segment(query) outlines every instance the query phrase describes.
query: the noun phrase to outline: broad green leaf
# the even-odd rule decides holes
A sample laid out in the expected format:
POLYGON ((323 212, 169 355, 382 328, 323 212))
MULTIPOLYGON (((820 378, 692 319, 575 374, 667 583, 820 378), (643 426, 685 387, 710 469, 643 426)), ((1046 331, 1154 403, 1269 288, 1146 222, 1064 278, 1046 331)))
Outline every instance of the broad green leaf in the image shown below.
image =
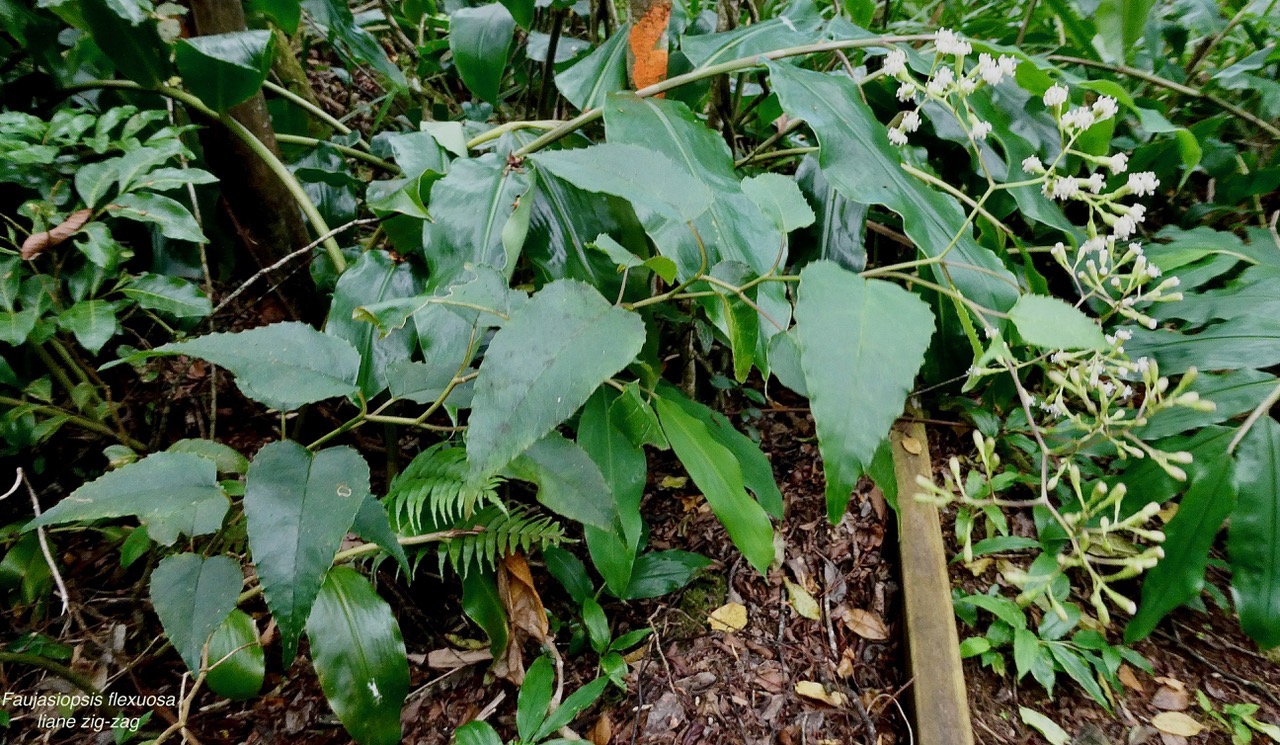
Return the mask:
POLYGON ((391 527, 388 515, 382 502, 372 495, 367 495, 354 520, 351 531, 364 540, 378 545, 390 556, 396 560, 406 575, 411 574, 411 568, 403 546, 399 542, 396 534, 391 527))
POLYGON ((1054 658, 1066 673, 1098 703, 1110 712, 1111 707, 1106 695, 1093 674, 1089 666, 1078 652, 1060 644, 1051 644, 1049 648, 1054 658))
MULTIPOLYGON (((525 30, 530 30, 533 24, 535 7, 535 0, 499 0, 508 10, 518 25, 525 30)), ((567 39, 562 39, 562 41, 567 41, 567 39)))
POLYGON ((738 462, 733 453, 713 437, 706 424, 684 412, 680 405, 658 396, 654 403, 663 430, 674 451, 737 547, 752 566, 765 575, 774 558, 773 531, 768 515, 760 505, 747 494, 738 462))
POLYGON ((713 196, 710 190, 664 155, 637 145, 608 143, 575 149, 541 152, 529 157, 538 166, 586 191, 612 195, 626 199, 636 206, 652 210, 670 218, 688 222, 699 216, 710 206, 713 196))
POLYGON ((305 624, 313 662, 326 698, 349 734, 361 745, 398 745, 402 736, 400 716, 409 688, 409 672, 405 646, 398 624, 388 604, 379 597, 367 580, 353 569, 339 566, 329 570, 305 624))
POLYGON ((1112 63, 1124 63, 1131 55, 1136 43, 1142 36, 1156 0, 1101 0, 1094 11, 1094 19, 1099 34, 1092 41, 1104 61, 1112 63))
POLYGON ((770 341, 769 356, 772 374, 786 387, 803 396, 808 396, 808 390, 801 363, 799 347, 794 327, 785 333, 776 334, 770 341))
POLYGON ((255 457, 247 473, 244 503, 249 544, 266 601, 280 629, 286 666, 292 661, 299 638, 322 581, 345 534, 350 529, 361 505, 369 493, 369 467, 357 452, 347 447, 330 448, 314 454, 292 441, 277 441, 264 446, 255 457))
POLYGON ((631 442, 615 423, 608 396, 601 390, 595 393, 584 407, 578 423, 577 442, 598 466, 613 499, 618 521, 606 530, 586 529, 587 545, 593 561, 611 591, 617 596, 625 591, 630 580, 636 552, 644 526, 640 511, 647 473, 647 463, 643 450, 631 442))
POLYGON ((201 557, 195 554, 185 553, 166 557, 156 567, 151 577, 150 590, 151 601, 160 619, 166 635, 194 675, 202 669, 201 659, 206 642, 234 608, 243 583, 243 577, 239 564, 228 556, 201 557))
POLYGON ((476 158, 460 159, 451 164, 449 173, 432 187, 430 210, 435 222, 427 224, 424 234, 426 245, 424 255, 432 272, 431 287, 438 288, 456 282, 465 272, 465 263, 501 270, 509 277, 514 273, 519 251, 508 250, 503 240, 504 228, 515 218, 518 205, 524 202, 532 185, 531 177, 519 169, 508 169, 503 159, 491 152, 476 158))
POLYGON ((1150 330, 1140 328, 1133 330, 1133 338, 1125 345, 1127 353, 1134 359, 1145 356, 1157 359, 1161 374, 1172 375, 1183 373, 1192 367, 1204 370, 1232 370, 1248 368, 1266 368, 1280 363, 1280 318, 1250 315, 1232 319, 1193 334, 1184 334, 1166 329, 1150 330))
POLYGON ((325 333, 344 339, 360 353, 360 365, 357 381, 366 399, 372 399, 388 387, 388 367, 397 362, 409 360, 416 342, 411 331, 403 328, 382 335, 372 322, 353 318, 353 314, 358 307, 390 299, 411 297, 421 291, 423 282, 415 275, 411 264, 394 261, 387 252, 372 250, 366 252, 340 276, 335 287, 325 328, 325 333))
POLYGON ((581 111, 604 105, 607 94, 627 89, 627 56, 629 32, 631 27, 629 23, 618 28, 612 36, 588 55, 567 69, 555 74, 555 84, 565 98, 581 111))
POLYGON ((589 285, 569 280, 560 280, 545 286, 517 311, 491 341, 476 382, 467 437, 468 456, 473 477, 494 473, 574 413, 600 384, 632 362, 646 339, 644 324, 637 315, 613 306, 589 285))
POLYGON ((116 315, 117 303, 100 300, 84 300, 75 304, 59 315, 58 326, 74 335, 78 343, 91 353, 96 354, 121 330, 116 315))
POLYGON ((503 745, 503 741, 491 725, 484 721, 473 721, 465 724, 455 730, 454 734, 457 745, 503 745))
POLYGON ((528 742, 536 742, 535 734, 546 717, 553 693, 553 685, 555 678, 555 668, 550 657, 543 654, 529 666, 519 691, 516 720, 518 733, 521 741, 528 742))
POLYGON ((238 609, 233 609, 209 639, 208 670, 206 682, 210 689, 221 696, 235 700, 251 699, 257 696, 264 682, 265 658, 255 621, 249 615, 238 609))
POLYGON ((1254 266, 1246 270, 1239 278, 1223 288, 1187 294, 1180 302, 1155 304, 1148 313, 1161 320, 1179 319, 1194 324, 1203 325, 1216 320, 1225 320, 1251 314, 1275 317, 1280 315, 1280 296, 1274 291, 1280 280, 1280 270, 1271 266, 1254 266))
POLYGON ((1056 298, 1037 295, 1022 295, 1010 311, 1010 318, 1024 341, 1034 346, 1049 349, 1076 350, 1086 349, 1101 350, 1107 346, 1100 327, 1097 322, 1076 308, 1056 298))
POLYGON ((244 475, 247 471, 250 462, 236 450, 226 445, 211 440, 199 439, 183 439, 174 443, 168 448, 168 452, 179 453, 191 453, 215 462, 218 472, 244 475))
POLYGON ((1187 601, 1198 596, 1204 584, 1204 577, 1210 551, 1218 534, 1236 502, 1238 471, 1225 451, 1225 443, 1219 443, 1212 452, 1202 454, 1190 468, 1190 487, 1180 501, 1178 511, 1165 527, 1166 539, 1162 545, 1165 555, 1158 564, 1144 575, 1141 599, 1137 612, 1125 629, 1125 641, 1129 643, 1148 636, 1164 616, 1187 601))
MULTIPOLYGON (((329 41, 342 55, 356 61, 368 64, 397 86, 404 87, 407 82, 400 68, 389 60, 385 51, 375 36, 357 24, 350 9, 345 0, 302 0, 301 4, 312 21, 326 33, 329 41)), ((281 0, 266 0, 277 2, 281 0)))
POLYGON ((212 312, 211 300, 193 283, 182 278, 150 273, 144 273, 130 281, 120 292, 145 308, 158 311, 173 318, 203 318, 212 312))
MULTIPOLYGON (((827 180, 847 198, 859 203, 884 205, 904 219, 904 232, 928 256, 940 255, 958 234, 959 238, 947 256, 977 269, 949 266, 946 273, 964 296, 982 306, 1004 312, 1016 302, 1018 293, 1013 277, 994 254, 977 244, 965 224, 965 215, 955 200, 916 179, 901 168, 903 154, 888 141, 887 131, 863 101, 855 84, 846 77, 804 70, 783 64, 769 63, 770 78, 786 112, 792 117, 804 119, 815 132, 820 144, 819 163, 827 180)), ((935 276, 947 281, 940 270, 935 270, 935 276)))
POLYGON ((1275 376, 1256 370, 1243 369, 1221 374, 1200 374, 1188 389, 1198 394, 1202 400, 1214 403, 1214 411, 1202 411, 1185 407, 1175 407, 1161 411, 1151 417, 1148 424, 1139 430, 1139 435, 1147 442, 1177 434, 1196 428, 1219 423, 1253 410, 1276 386, 1278 382, 1275 376))
POLYGON ((241 332, 209 334, 186 341, 167 344, 152 350, 131 355, 127 361, 134 362, 154 356, 186 355, 201 358, 225 368, 236 376, 237 385, 246 396, 275 410, 286 411, 329 398, 353 395, 356 389, 361 356, 344 340, 324 334, 303 323, 283 322, 241 332))
POLYGON ((501 656, 507 648, 509 631, 507 615, 497 589, 494 573, 483 566, 466 573, 462 576, 462 598, 461 603, 464 614, 484 630, 490 641, 490 650, 495 659, 501 656))
POLYGON ((274 46, 274 36, 270 30, 254 30, 193 37, 180 39, 176 46, 176 60, 185 87, 209 106, 220 112, 246 100, 259 90, 270 69, 274 46))
POLYGON ((743 26, 733 30, 710 34, 686 35, 681 39, 681 50, 696 69, 727 61, 788 47, 812 44, 817 38, 817 33, 823 24, 823 20, 812 0, 794 0, 780 16, 743 26))
POLYGON ((0 341, 15 346, 23 344, 33 331, 40 314, 38 310, 33 308, 28 308, 21 311, 6 311, 0 312, 0 341))
POLYGON ((106 160, 84 164, 76 172, 74 178, 75 189, 88 208, 95 208, 101 201, 116 185, 119 175, 120 158, 112 158, 106 160))
POLYGON ((216 466, 211 460, 189 453, 156 453, 106 474, 81 486, 29 524, 24 529, 81 521, 135 516, 146 526, 151 537, 163 545, 172 545, 180 532, 190 536, 207 534, 219 529, 229 504, 226 496, 218 485, 216 466))
POLYGON ((159 36, 156 22, 150 15, 151 3, 144 0, 83 0, 78 4, 85 24, 83 30, 89 33, 100 49, 122 74, 145 87, 155 87, 169 78, 170 72, 168 49, 159 36))
POLYGON ((1014 632, 1014 642, 1013 647, 1015 666, 1018 681, 1022 679, 1029 672, 1033 670, 1042 651, 1041 642, 1033 631, 1023 628, 1017 628, 1014 632))
POLYGON ((593 597, 595 592, 592 581, 583 562, 570 552, 557 546, 545 546, 541 552, 549 573, 559 581, 574 602, 580 604, 593 597))
POLYGON ((795 180, 776 173, 766 173, 745 179, 741 182, 741 187, 746 196, 759 207, 782 232, 787 233, 813 224, 816 218, 812 209, 806 201, 795 180))
POLYGON ((1265 415, 1241 442, 1237 454, 1236 476, 1239 494, 1235 510, 1231 512, 1228 545, 1232 568, 1232 586, 1237 598, 1239 616, 1242 629, 1264 648, 1280 646, 1280 424, 1265 415))
POLYGON ((1071 741, 1071 737, 1068 733, 1046 716, 1027 707, 1019 706, 1020 717, 1023 722, 1041 734, 1052 745, 1066 745, 1071 741))
POLYGON ((642 554, 636 558, 628 587, 619 597, 625 600, 659 597, 668 594, 685 586, 703 569, 711 565, 711 560, 698 554, 675 550, 669 550, 642 554))
POLYGON ((580 714, 594 703, 603 692, 609 681, 608 677, 600 677, 581 687, 565 698, 555 710, 550 713, 535 734, 535 739, 540 739, 548 737, 553 733, 568 725, 580 714))
POLYGON ((589 245, 603 253, 620 268, 638 268, 643 267, 651 270, 665 281, 674 284, 676 279, 677 267, 672 260, 664 256, 655 256, 642 260, 637 256, 629 251, 608 235, 602 233, 589 245))
POLYGON ((823 459, 829 520, 835 523, 842 517, 856 482, 868 468, 894 420, 900 415, 933 333, 933 316, 923 300, 892 283, 864 279, 828 261, 812 263, 802 271, 797 303, 795 332, 823 459))
POLYGON ((527 449, 508 465, 505 472, 514 478, 539 484, 537 499, 552 511, 579 522, 602 529, 611 528, 617 515, 610 489, 598 467, 581 447, 555 432, 551 432, 527 449))
POLYGON ((478 97, 496 106, 504 72, 507 64, 516 24, 511 12, 501 2, 492 2, 478 7, 462 7, 450 14, 449 47, 453 54, 455 66, 464 83, 478 97))
POLYGON ((148 192, 135 192, 118 196, 107 207, 108 213, 115 216, 156 225, 164 236, 171 239, 202 243, 208 242, 199 225, 188 209, 178 202, 165 196, 148 192))
POLYGON ((166 191, 178 189, 190 185, 199 185, 215 183, 219 180, 210 172, 194 167, 183 168, 171 167, 162 167, 153 169, 139 176, 132 184, 132 189, 146 189, 154 191, 166 191))

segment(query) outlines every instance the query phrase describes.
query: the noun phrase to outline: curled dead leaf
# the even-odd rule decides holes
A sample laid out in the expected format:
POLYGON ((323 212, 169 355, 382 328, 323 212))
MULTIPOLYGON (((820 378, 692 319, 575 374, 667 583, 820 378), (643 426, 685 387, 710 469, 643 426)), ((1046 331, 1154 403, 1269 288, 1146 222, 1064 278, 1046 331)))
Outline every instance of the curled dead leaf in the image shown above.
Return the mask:
POLYGON ((889 631, 883 620, 875 612, 855 608, 847 610, 842 619, 845 625, 854 633, 866 639, 874 641, 882 641, 889 638, 889 631))
POLYGON ((713 631, 731 632, 738 631, 745 627, 747 622, 747 612, 745 606, 740 603, 730 602, 711 612, 708 616, 708 623, 713 631))
POLYGON ((1184 737, 1194 737, 1200 734, 1204 729, 1204 725, 1188 715, 1180 712, 1164 712, 1152 718, 1152 724, 1160 731, 1164 733, 1184 737))
POLYGON ((902 437, 901 445, 907 452, 913 455, 920 455, 923 451, 923 444, 917 439, 910 436, 902 437))
POLYGON ((499 596, 506 611, 511 632, 507 648, 494 664, 493 670, 496 675, 518 685, 524 681, 524 669, 521 649, 525 640, 532 639, 545 646, 550 643, 548 620, 544 606, 536 589, 526 560, 522 555, 513 554, 504 558, 497 568, 497 581, 499 596))
POLYGON ((21 246, 21 259, 26 260, 33 260, 40 254, 56 246, 65 241, 77 232, 89 221, 93 213, 92 209, 83 209, 72 213, 59 225, 49 230, 29 235, 21 246))
POLYGON ((609 717, 606 713, 601 715, 592 728, 588 733, 587 738, 593 745, 608 745, 613 735, 613 727, 609 717))
POLYGON ((795 688, 796 694, 805 698, 822 702, 835 707, 843 707, 848 701, 847 696, 838 690, 829 690, 823 684, 813 681, 801 681, 796 683, 795 688))

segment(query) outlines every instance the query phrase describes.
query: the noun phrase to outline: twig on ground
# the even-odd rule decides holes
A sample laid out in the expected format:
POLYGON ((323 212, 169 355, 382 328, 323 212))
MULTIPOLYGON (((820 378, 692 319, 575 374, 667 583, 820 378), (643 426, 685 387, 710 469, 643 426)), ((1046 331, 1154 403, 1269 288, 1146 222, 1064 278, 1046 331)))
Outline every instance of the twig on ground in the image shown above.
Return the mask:
MULTIPOLYGON (((43 527, 38 527, 36 532, 41 551, 57 587, 62 600, 62 614, 67 614, 70 609, 69 592, 61 574, 57 567, 48 544, 47 536, 43 527)), ((31 501, 35 517, 40 518, 41 510, 36 492, 27 478, 22 468, 17 468, 17 476, 26 485, 31 501)))

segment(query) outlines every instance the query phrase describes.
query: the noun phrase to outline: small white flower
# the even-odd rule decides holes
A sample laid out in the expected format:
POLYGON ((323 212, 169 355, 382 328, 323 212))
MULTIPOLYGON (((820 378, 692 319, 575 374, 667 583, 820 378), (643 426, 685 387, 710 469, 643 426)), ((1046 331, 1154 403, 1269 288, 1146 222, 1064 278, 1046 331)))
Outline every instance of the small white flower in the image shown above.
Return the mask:
POLYGON ((1132 397, 1134 393, 1132 386, 1126 384, 1121 390, 1121 397, 1127 399, 1132 397))
POLYGON ((1128 178, 1127 185, 1130 191, 1140 197, 1154 194, 1156 189, 1160 183, 1153 172, 1148 171, 1131 174, 1128 178))
POLYGON ((994 339, 998 332, 994 327, 990 326, 985 326, 984 331, 985 337, 988 339, 994 339))
POLYGON ((1107 242, 1104 238, 1099 236, 1088 239, 1084 242, 1079 249, 1082 254, 1100 253, 1106 250, 1107 242))
POLYGON ((1060 200, 1072 198, 1079 192, 1079 186, 1077 180, 1072 177, 1060 177, 1053 179, 1049 188, 1049 197, 1060 200))
POLYGON ((1085 130, 1092 126, 1095 122, 1095 116, 1092 110, 1081 107, 1072 110, 1062 116, 1062 121, 1070 128, 1085 130))
POLYGON ((961 39, 953 32, 949 29, 943 29, 939 30, 936 36, 935 46, 938 53, 946 55, 963 56, 972 52, 972 48, 971 44, 961 39))
MULTIPOLYGON (((1128 214, 1134 219, 1136 223, 1140 223, 1144 222, 1146 209, 1145 205, 1140 204, 1136 204, 1129 207, 1129 210, 1128 214)), ((1132 244, 1130 247, 1131 249, 1141 253, 1141 247, 1137 244, 1132 244)))
POLYGON ((1068 97, 1068 89, 1063 85, 1055 84, 1046 91, 1043 97, 1044 104, 1048 107, 1059 107, 1067 101, 1068 97))
POLYGON ((976 79, 969 77, 962 77, 957 84, 957 88, 962 95, 968 95, 973 93, 978 88, 978 83, 976 79))
POLYGON ((1105 186, 1105 180, 1103 176, 1100 172, 1094 172, 1087 178, 1082 180, 1085 187, 1090 191, 1095 194, 1099 193, 1105 186))
POLYGON ((1106 164, 1109 170, 1115 174, 1121 173, 1127 170, 1129 157, 1124 153, 1119 153, 1111 156, 1108 160, 1106 164))
POLYGON ((888 137, 891 143, 897 146, 903 146, 907 144, 907 136, 900 128, 890 128, 888 131, 888 137))
POLYGON ((1008 55, 1002 55, 998 58, 997 63, 1001 70, 1005 75, 1012 76, 1016 74, 1018 63, 1017 59, 1008 55))
POLYGON ((917 131, 921 123, 921 119, 917 111, 912 110, 904 113, 902 116, 899 127, 906 132, 913 132, 917 131))
POLYGON ((1092 110, 1098 121, 1102 121, 1115 116, 1118 111, 1118 107, 1115 98, 1108 96, 1102 96, 1093 103, 1092 110))
POLYGON ((884 69, 886 74, 895 78, 906 72, 906 55, 904 51, 899 49, 892 49, 885 58, 884 69))
POLYGON ((978 121, 973 126, 972 131, 972 135, 975 140, 984 140, 991 132, 993 127, 989 122, 983 121, 978 121))
POLYGON ((1024 159, 1021 164, 1023 171, 1030 174, 1042 174, 1046 171, 1044 165, 1038 156, 1033 155, 1024 159))
POLYGON ((1132 333, 1129 329, 1117 329, 1115 336, 1119 339, 1123 341, 1127 341, 1132 339, 1132 333))
POLYGON ((935 72, 933 78, 927 83, 927 90, 929 94, 936 96, 943 96, 954 81, 954 73, 952 69, 948 67, 944 67, 939 69, 935 72))
POLYGON ((1135 371, 1142 373, 1147 372, 1150 367, 1150 359, 1146 357, 1141 357, 1135 361, 1134 366, 1135 371))
POLYGON ((1121 240, 1126 239, 1136 231, 1136 222, 1131 215, 1123 215, 1117 219, 1113 227, 1116 237, 1121 240))
POLYGON ((1005 74, 1004 70, 988 53, 983 53, 979 55, 978 72, 983 81, 990 85, 996 85, 1001 82, 1005 74))
POLYGON ((909 101, 913 99, 916 89, 915 85, 911 83, 902 83, 897 90, 897 98, 901 101, 909 101))

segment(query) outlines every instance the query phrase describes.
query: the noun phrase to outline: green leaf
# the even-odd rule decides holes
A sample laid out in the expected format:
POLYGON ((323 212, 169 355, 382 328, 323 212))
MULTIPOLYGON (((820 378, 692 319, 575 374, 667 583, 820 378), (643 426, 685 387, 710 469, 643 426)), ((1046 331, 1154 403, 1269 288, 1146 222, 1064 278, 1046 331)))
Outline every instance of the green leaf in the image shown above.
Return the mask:
POLYGON ((1049 648, 1054 658, 1066 673, 1098 703, 1110 712, 1111 707, 1106 695, 1084 660, 1076 651, 1072 650, 1061 644, 1050 644, 1049 648))
POLYGON ((627 600, 644 599, 658 597, 671 593, 685 586, 702 570, 711 565, 711 560, 698 554, 676 550, 668 550, 644 554, 637 557, 632 570, 630 581, 624 593, 617 596, 621 599, 627 600))
POLYGON ((251 699, 257 696, 264 681, 265 657, 254 619, 239 609, 233 609, 209 639, 208 663, 211 667, 206 675, 206 683, 216 694, 235 700, 251 699))
POLYGON ((504 72, 507 64, 516 24, 511 12, 501 2, 493 2, 477 7, 462 7, 450 14, 449 48, 453 54, 455 66, 464 83, 477 96, 496 106, 504 72))
POLYGON ((243 475, 247 472, 249 461, 236 450, 226 445, 211 440, 199 439, 183 439, 172 444, 167 450, 174 453, 190 453, 198 455, 212 461, 216 464, 218 472, 243 475))
POLYGON ((509 636, 507 615, 497 589, 494 572, 482 566, 466 573, 462 577, 462 607, 465 614, 485 631, 490 641, 490 651, 496 660, 506 651, 509 636))
POLYGON ((1071 737, 1068 733, 1046 716, 1026 707, 1019 706, 1020 716, 1023 722, 1041 734, 1052 745, 1066 745, 1071 741, 1071 737))
POLYGON ((1139 436, 1148 441, 1179 434, 1188 430, 1219 423, 1253 410, 1276 386, 1278 381, 1274 376, 1257 370, 1238 370, 1219 375, 1201 373, 1191 385, 1189 390, 1197 393, 1202 400, 1214 403, 1214 411, 1203 411, 1182 407, 1175 407, 1157 412, 1139 432, 1139 436))
POLYGON ((1094 19, 1098 33, 1093 42, 1104 61, 1112 63, 1125 63, 1136 43, 1142 36, 1156 0, 1101 0, 1094 11, 1094 19))
POLYGON ((581 447, 555 432, 551 432, 526 450, 507 466, 505 471, 510 477, 539 484, 537 499, 552 511, 579 522, 602 529, 610 529, 617 515, 610 489, 596 464, 581 447))
POLYGON ((601 677, 583 686, 565 698, 557 708, 549 715, 538 729, 535 735, 535 740, 540 740, 568 725, 581 713, 591 706, 602 694, 609 681, 607 677, 601 677))
POLYGON ((631 27, 629 23, 621 26, 607 40, 588 55, 564 70, 555 74, 555 84, 565 98, 581 111, 601 106, 605 103, 607 94, 627 89, 627 43, 631 27))
POLYGON ((359 453, 348 447, 329 448, 314 454, 292 441, 277 441, 264 446, 254 458, 247 475, 244 502, 248 540, 267 604, 280 627, 286 666, 292 661, 297 643, 327 569, 369 492, 369 467, 359 453))
POLYGON ((231 107, 248 99, 259 90, 270 69, 274 46, 274 35, 268 30, 254 30, 192 37, 180 39, 176 46, 176 60, 185 87, 213 109, 223 113, 231 107))
POLYGON ((819 30, 823 24, 823 20, 812 0, 796 0, 779 16, 740 27, 733 30, 707 34, 687 34, 681 38, 681 50, 695 68, 703 68, 714 64, 788 47, 800 46, 813 43, 819 30))
POLYGON ((75 304, 59 315, 58 326, 74 335, 78 343, 91 353, 96 354, 121 330, 116 316, 117 304, 101 300, 84 300, 75 304))
POLYGON ((542 655, 529 666, 519 692, 516 717, 517 731, 521 740, 525 742, 537 742, 535 735, 546 717, 553 693, 555 670, 550 656, 542 655))
POLYGON ((155 87, 170 77, 168 49, 159 36, 156 22, 150 16, 151 3, 144 0, 81 0, 79 8, 83 16, 84 28, 105 55, 123 75, 145 87, 155 87))
POLYGON ((613 499, 618 521, 607 530, 586 529, 586 541, 593 561, 610 589, 615 595, 625 592, 630 579, 636 552, 645 527, 640 508, 647 477, 647 462, 642 448, 632 443, 616 423, 622 414, 610 408, 609 397, 601 390, 595 393, 584 407, 578 423, 577 442, 598 466, 613 499))
POLYGON ((212 302, 194 283, 181 278, 151 273, 145 273, 133 279, 121 290, 122 294, 138 303, 141 307, 157 311, 173 318, 204 318, 212 312, 212 302))
POLYGON ((548 546, 543 549, 542 553, 548 572, 557 579, 575 603, 582 604, 593 597, 594 589, 584 563, 570 552, 557 546, 548 546))
POLYGON ((1050 349, 1074 350, 1087 349, 1099 350, 1107 347, 1102 331, 1097 322, 1076 308, 1056 298, 1036 295, 1022 295, 1010 311, 1010 317, 1024 341, 1034 346, 1050 349))
POLYGON ((741 183, 742 190, 772 221, 784 234, 813 224, 816 218, 812 209, 806 201, 796 181, 777 173, 767 173, 745 179, 741 183))
POLYGON ((773 531, 768 515, 761 506, 746 493, 738 461, 730 450, 716 441, 704 423, 686 413, 679 405, 661 397, 655 397, 654 403, 663 430, 673 449, 695 483, 703 493, 712 509, 748 562, 762 574, 766 574, 774 556, 773 531))
POLYGON ((645 340, 645 327, 638 315, 613 306, 591 287, 576 281, 560 280, 545 286, 517 311, 491 341, 476 382, 467 437, 472 476, 493 474, 575 412, 599 385, 630 363, 638 354, 645 340))
POLYGON ((674 283, 677 271, 675 263, 670 259, 664 256, 656 256, 643 260, 629 251, 607 234, 602 233, 589 245, 603 253, 620 268, 647 268, 653 271, 669 283, 674 283))
POLYGON ((406 86, 406 79, 398 66, 392 63, 376 37, 371 33, 357 24, 349 7, 345 0, 302 0, 302 4, 312 21, 326 32, 329 41, 343 57, 368 64, 401 89, 406 86))
POLYGON ((932 313, 922 299, 891 283, 865 279, 828 261, 812 263, 802 271, 796 308, 795 332, 823 458, 828 516, 833 524, 841 519, 858 479, 866 471, 894 420, 900 415, 934 330, 932 313))
POLYGON ((1232 568, 1232 586, 1238 599, 1238 610, 1242 629, 1263 648, 1280 646, 1280 423, 1265 415, 1241 442, 1237 454, 1236 476, 1239 492, 1237 504, 1230 517, 1228 547, 1232 568))
POLYGON ((1248 368, 1266 368, 1280 363, 1280 318, 1250 315, 1232 319, 1193 334, 1185 334, 1165 329, 1151 330, 1136 328, 1130 341, 1125 344, 1126 351, 1133 360, 1145 356, 1155 358, 1163 375, 1178 375, 1193 367, 1205 370, 1234 370, 1248 368))
POLYGON ((508 10, 514 19, 520 27, 527 30, 531 30, 534 18, 535 6, 535 0, 499 0, 508 10))
POLYGON ((428 223, 424 230, 425 256, 432 273, 431 288, 438 288, 452 284, 464 276, 466 264, 503 270, 508 278, 514 273, 519 250, 509 250, 503 240, 504 229, 516 218, 517 204, 525 203, 532 184, 530 176, 519 169, 508 169, 503 159, 490 152, 477 158, 460 159, 451 164, 449 173, 433 186, 430 209, 436 223, 428 223))
POLYGON ((185 553, 166 557, 156 566, 150 581, 151 600, 167 636, 194 675, 202 669, 201 659, 204 647, 212 634, 235 607, 243 582, 243 577, 239 564, 228 556, 201 557, 195 554, 185 553))
POLYGON ((1019 298, 1013 276, 993 253, 977 244, 965 224, 965 214, 954 199, 924 184, 902 169, 902 153, 888 141, 887 131, 861 97, 856 84, 844 76, 829 75, 770 62, 770 77, 785 111, 792 117, 804 119, 815 132, 820 144, 819 163, 827 180, 844 196, 856 202, 886 206, 903 218, 905 234, 928 256, 936 256, 951 246, 953 236, 960 236, 948 253, 956 262, 977 268, 948 267, 947 275, 965 297, 982 306, 1005 312, 1019 298))
POLYGON ((236 375, 237 385, 246 396, 275 410, 286 411, 329 398, 352 395, 356 390, 360 359, 358 352, 346 341, 320 332, 301 322, 283 322, 241 332, 209 334, 186 341, 167 344, 152 350, 133 354, 126 359, 135 362, 154 356, 186 355, 203 359, 225 368, 236 375))
POLYGON ((135 516, 146 526, 151 537, 163 545, 172 545, 180 532, 192 536, 207 534, 219 529, 229 504, 226 496, 218 485, 216 467, 212 461, 190 453, 156 453, 104 475, 81 486, 27 525, 24 530, 63 523, 135 516))
POLYGON ((503 741, 491 725, 483 721, 472 721, 456 729, 454 735, 457 745, 503 745, 503 741))
POLYGON ((387 512, 382 502, 372 495, 367 495, 358 512, 350 530, 366 541, 374 543, 396 560, 406 575, 413 573, 403 546, 399 542, 396 533, 392 530, 387 512))
POLYGON ((199 225, 188 209, 174 200, 158 194, 147 192, 135 192, 117 196, 107 208, 109 213, 123 218, 157 225, 162 235, 171 239, 202 243, 208 242, 199 225))
POLYGON ((673 219, 689 221, 699 216, 710 206, 713 197, 711 191, 664 155, 637 145, 606 143, 583 148, 538 153, 529 157, 538 166, 584 190, 612 195, 626 199, 638 207, 646 208, 673 219))
POLYGON ((1033 631, 1023 628, 1016 628, 1014 634, 1014 656, 1017 679, 1021 680, 1026 674, 1032 670, 1040 653, 1041 642, 1033 631))
POLYGON ((1237 471, 1225 451, 1225 443, 1218 443, 1211 452, 1201 454, 1190 468, 1190 487, 1179 503, 1178 511, 1165 527, 1166 539, 1162 544, 1165 555, 1145 576, 1138 610, 1125 629, 1126 644, 1148 636, 1164 616, 1187 601, 1198 596, 1203 586, 1209 553, 1222 526, 1235 504, 1237 471))
POLYGON ((997 618, 1015 629, 1026 629, 1026 618, 1022 610, 1012 601, 1006 598, 995 596, 976 594, 964 596, 955 600, 955 605, 960 606, 967 605, 983 609, 991 613, 997 618))
POLYGON ((410 330, 402 328, 381 335, 371 322, 352 318, 357 307, 390 299, 411 297, 420 293, 422 283, 408 262, 395 262, 385 251, 365 251, 339 278, 335 287, 325 328, 325 333, 347 340, 360 354, 360 365, 357 381, 366 399, 371 399, 387 388, 389 366, 409 359, 415 347, 415 340, 410 330))
POLYGON ((327 699, 349 734, 361 745, 397 745, 402 739, 400 715, 409 687, 409 672, 405 646, 398 625, 389 605, 380 598, 363 576, 348 567, 333 567, 325 578, 306 624, 313 663, 327 699))

